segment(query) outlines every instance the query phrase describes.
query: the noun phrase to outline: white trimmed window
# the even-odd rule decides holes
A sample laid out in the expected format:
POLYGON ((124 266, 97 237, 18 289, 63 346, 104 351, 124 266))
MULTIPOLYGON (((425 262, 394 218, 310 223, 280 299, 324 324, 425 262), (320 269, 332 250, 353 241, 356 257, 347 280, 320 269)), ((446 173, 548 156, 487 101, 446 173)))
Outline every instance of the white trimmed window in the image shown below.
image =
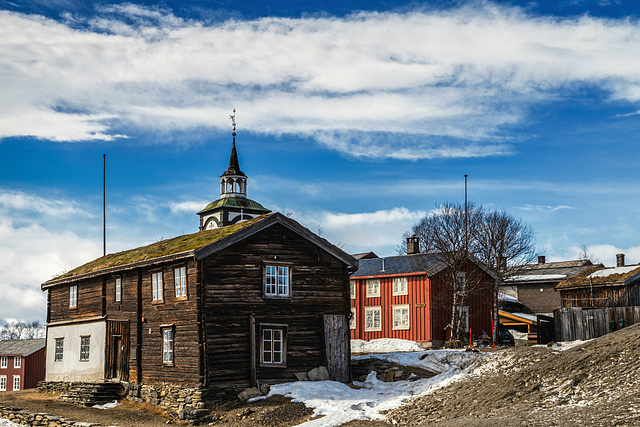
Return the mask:
POLYGON ((351 307, 350 330, 351 329, 356 329, 357 327, 357 308, 355 307, 351 307))
POLYGON ((380 295, 380 279, 369 279, 366 281, 367 289, 367 297, 379 297, 380 295))
POLYGON ((163 301, 163 278, 162 273, 160 270, 159 272, 155 272, 151 274, 152 288, 152 301, 163 301))
POLYGON ((393 330, 406 330, 410 329, 410 318, 409 305, 392 305, 393 319, 393 330))
POLYGON ((393 294, 394 296, 399 295, 407 295, 408 293, 408 281, 407 277, 395 277, 397 278, 393 278, 393 294))
POLYGON ((286 362, 286 329, 284 326, 280 327, 272 326, 266 326, 262 328, 261 341, 261 363, 264 365, 273 365, 284 366, 286 362))
POLYGON ((21 368, 21 356, 14 356, 14 368, 21 368))
POLYGON ((78 290, 78 286, 76 285, 71 285, 69 289, 69 306, 70 308, 77 307, 78 290))
POLYGON ((173 364, 174 360, 174 335, 173 328, 163 329, 163 363, 168 364, 173 364))
POLYGON ((2 375, 1 377, 0 375, 0 391, 6 391, 7 389, 7 377, 6 375, 2 375))
POLYGON ((14 375, 13 378, 13 391, 17 391, 20 390, 21 382, 21 377, 18 375, 14 375))
POLYGON ((0 358, 0 368, 7 368, 8 362, 8 358, 7 356, 3 356, 1 357, 0 358))
POLYGON ((116 277, 115 280, 115 302, 121 302, 122 298, 122 278, 120 277, 116 277))
POLYGON ((374 307, 365 307, 365 331, 382 331, 381 322, 381 306, 376 306, 374 307))
POLYGON ((63 359, 64 342, 64 338, 56 338, 55 341, 55 350, 54 361, 62 361, 63 359))
POLYGON ((356 280, 350 280, 350 298, 352 299, 356 299, 356 288, 357 290, 356 282, 357 284, 356 280))
POLYGON ((290 295, 290 275, 289 277, 290 271, 289 266, 275 265, 265 265, 265 296, 275 296, 286 297, 290 295))
POLYGON ((175 269, 174 270, 175 297, 187 297, 187 286, 186 269, 186 265, 175 269))
POLYGON ((89 360, 90 352, 90 336, 82 336, 81 339, 80 356, 80 360, 83 361, 87 361, 89 360))
POLYGON ((469 331, 469 306, 457 306, 456 309, 461 320, 461 330, 467 332, 469 331))

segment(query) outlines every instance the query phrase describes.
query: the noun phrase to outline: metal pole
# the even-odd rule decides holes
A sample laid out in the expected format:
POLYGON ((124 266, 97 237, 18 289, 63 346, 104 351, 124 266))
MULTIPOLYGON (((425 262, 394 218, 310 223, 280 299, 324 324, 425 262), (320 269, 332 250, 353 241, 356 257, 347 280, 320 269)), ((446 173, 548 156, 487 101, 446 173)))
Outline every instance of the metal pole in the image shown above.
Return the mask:
POLYGON ((467 255, 468 251, 468 215, 467 194, 467 179, 468 175, 464 174, 465 182, 465 216, 464 220, 465 236, 464 248, 465 252, 465 256, 467 255))
POLYGON ((103 154, 103 256, 106 256, 106 154, 103 154))

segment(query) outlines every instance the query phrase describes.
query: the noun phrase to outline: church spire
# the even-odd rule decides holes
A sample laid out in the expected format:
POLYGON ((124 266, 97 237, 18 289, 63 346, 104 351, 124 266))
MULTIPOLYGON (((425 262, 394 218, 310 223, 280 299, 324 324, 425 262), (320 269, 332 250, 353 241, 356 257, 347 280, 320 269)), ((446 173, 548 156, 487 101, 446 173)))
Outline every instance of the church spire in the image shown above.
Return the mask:
POLYGON ((220 177, 220 199, 211 203, 198 213, 200 217, 200 230, 207 230, 232 224, 271 212, 260 204, 247 198, 247 176, 240 170, 236 145, 236 111, 234 108, 233 113, 230 117, 232 121, 232 127, 233 143, 228 168, 220 177))

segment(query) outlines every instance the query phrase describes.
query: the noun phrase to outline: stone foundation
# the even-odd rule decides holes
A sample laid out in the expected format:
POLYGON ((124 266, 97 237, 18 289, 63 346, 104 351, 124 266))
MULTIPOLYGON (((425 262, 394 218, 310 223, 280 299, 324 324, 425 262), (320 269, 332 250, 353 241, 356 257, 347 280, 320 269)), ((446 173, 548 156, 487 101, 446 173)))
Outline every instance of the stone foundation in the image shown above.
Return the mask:
POLYGON ((99 424, 77 422, 70 419, 65 419, 59 416, 42 413, 33 414, 18 408, 8 407, 0 405, 0 419, 7 419, 16 424, 31 426, 64 427, 92 427, 99 426, 99 424))

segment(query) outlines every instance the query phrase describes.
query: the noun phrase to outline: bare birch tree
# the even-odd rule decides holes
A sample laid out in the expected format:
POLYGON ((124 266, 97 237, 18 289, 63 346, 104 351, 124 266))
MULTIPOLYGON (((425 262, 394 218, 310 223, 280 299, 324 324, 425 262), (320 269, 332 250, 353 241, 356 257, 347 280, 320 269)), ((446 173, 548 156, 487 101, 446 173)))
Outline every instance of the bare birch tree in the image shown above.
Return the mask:
MULTIPOLYGON (((430 213, 412 228, 411 233, 405 233, 403 241, 398 247, 398 253, 406 253, 406 237, 413 235, 420 238, 420 252, 440 252, 449 270, 448 285, 454 294, 449 308, 451 316, 452 338, 460 338, 462 319, 460 314, 465 302, 473 292, 487 291, 478 279, 468 276, 463 284, 459 279, 469 255, 474 256, 488 268, 497 279, 492 287, 493 299, 493 310, 497 315, 498 288, 511 276, 519 274, 520 267, 530 263, 535 255, 535 233, 528 225, 504 211, 486 211, 481 207, 468 203, 466 215, 464 205, 450 202, 436 205, 436 209, 430 213)), ((497 329, 498 316, 494 314, 494 334, 497 329)))
POLYGON ((535 257, 535 233, 532 228, 519 219, 502 210, 496 211, 483 212, 478 231, 473 243, 473 254, 483 262, 496 278, 493 295, 493 330, 495 335, 498 327, 498 298, 499 288, 510 278, 521 274, 523 267, 531 263, 535 257))

